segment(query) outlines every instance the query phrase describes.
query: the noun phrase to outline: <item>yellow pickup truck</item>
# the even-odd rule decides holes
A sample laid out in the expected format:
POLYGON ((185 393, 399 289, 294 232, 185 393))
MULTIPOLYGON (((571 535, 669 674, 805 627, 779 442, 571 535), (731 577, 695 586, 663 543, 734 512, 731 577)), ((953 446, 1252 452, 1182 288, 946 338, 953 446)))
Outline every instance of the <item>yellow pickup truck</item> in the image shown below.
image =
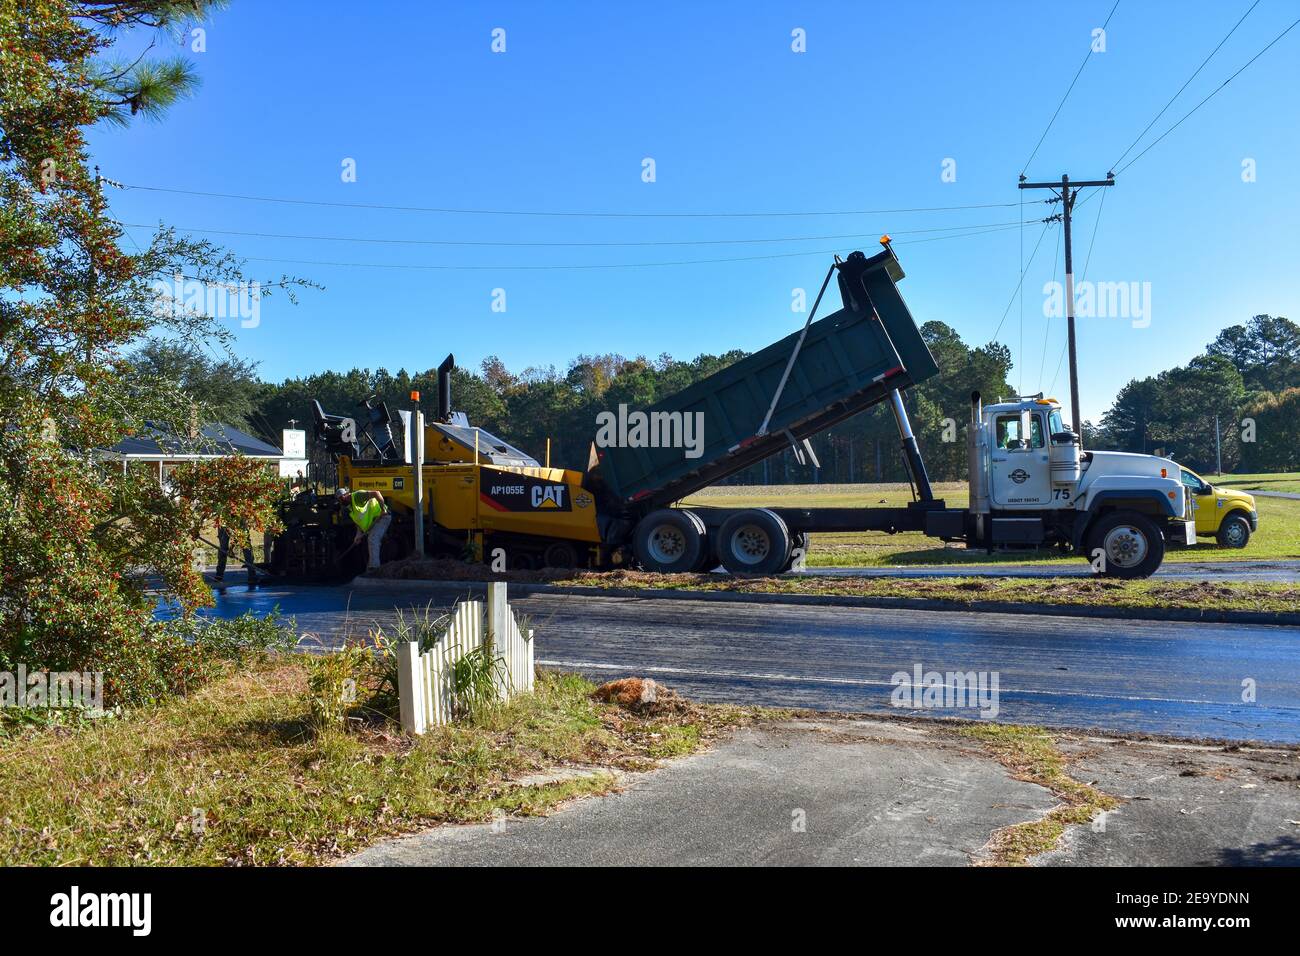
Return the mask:
POLYGON ((1191 489, 1197 536, 1215 536, 1221 546, 1229 548, 1244 548, 1258 525, 1257 511, 1254 497, 1248 493, 1224 487, 1214 487, 1195 473, 1184 467, 1180 469, 1182 483, 1191 489))

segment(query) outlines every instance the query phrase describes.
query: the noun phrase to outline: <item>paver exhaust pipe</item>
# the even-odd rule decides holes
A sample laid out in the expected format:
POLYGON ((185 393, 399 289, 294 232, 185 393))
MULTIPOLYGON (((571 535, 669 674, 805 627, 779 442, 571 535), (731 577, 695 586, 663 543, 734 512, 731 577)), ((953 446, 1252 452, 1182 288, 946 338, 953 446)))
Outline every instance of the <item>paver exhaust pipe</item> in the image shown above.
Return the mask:
POLYGON ((451 392, 450 373, 455 367, 454 355, 450 353, 438 368, 438 421, 445 423, 449 421, 451 414, 451 392))

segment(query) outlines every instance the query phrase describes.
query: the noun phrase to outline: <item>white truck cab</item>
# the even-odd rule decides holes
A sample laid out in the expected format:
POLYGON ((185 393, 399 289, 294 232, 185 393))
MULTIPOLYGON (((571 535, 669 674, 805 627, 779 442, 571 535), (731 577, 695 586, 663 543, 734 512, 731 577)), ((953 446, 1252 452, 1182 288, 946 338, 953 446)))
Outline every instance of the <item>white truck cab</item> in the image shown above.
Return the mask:
POLYGON ((1167 538, 1190 544, 1195 542, 1193 511, 1176 462, 1152 456, 1110 452, 1085 452, 1080 437, 1064 423, 1060 402, 1039 394, 983 406, 978 392, 973 395, 968 437, 972 530, 967 543, 989 549, 1036 548, 1051 544, 1084 553, 1099 572, 1120 577, 1147 577, 1162 562, 1167 538))

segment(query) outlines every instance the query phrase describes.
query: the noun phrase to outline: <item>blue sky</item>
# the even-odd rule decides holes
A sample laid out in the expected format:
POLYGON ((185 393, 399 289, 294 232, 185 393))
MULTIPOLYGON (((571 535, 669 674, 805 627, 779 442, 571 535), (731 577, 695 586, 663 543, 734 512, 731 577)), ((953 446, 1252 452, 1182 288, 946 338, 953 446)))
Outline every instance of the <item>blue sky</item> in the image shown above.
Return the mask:
MULTIPOLYGON (((238 329, 238 350, 273 380, 333 367, 430 368, 449 351, 468 367, 495 353, 513 369, 566 364, 579 353, 694 354, 759 348, 803 323, 791 310, 792 288, 815 293, 833 251, 876 250, 876 236, 888 230, 907 274, 900 288, 918 320, 944 320, 977 345, 993 338, 1040 225, 920 243, 950 233, 919 231, 1007 224, 1048 215, 1047 192, 1021 194, 1014 184, 1114 1, 1043 2, 534 4, 235 2, 206 26, 206 52, 187 52, 204 83, 161 122, 94 131, 91 148, 105 175, 131 185, 340 203, 545 212, 726 213, 815 212, 1009 204, 992 208, 907 213, 725 218, 477 215, 266 203, 135 189, 111 192, 112 210, 121 221, 190 228, 248 258, 251 279, 293 273, 322 283, 292 307, 281 296, 264 303, 258 328, 238 329), (615 243, 782 239, 768 243, 602 246, 377 244, 357 238, 471 243, 615 243), (783 256, 778 258, 637 268, 511 269, 783 256), (348 242, 224 235, 197 230, 343 237, 348 242), (480 267, 437 270, 308 263, 480 267), (493 29, 505 29, 506 53, 491 52, 493 29), (806 30, 806 53, 791 51, 793 29, 806 30), (343 160, 356 160, 356 182, 342 182, 343 160), (654 158, 656 182, 641 181, 644 158, 654 158), (492 311, 495 290, 504 289, 506 312, 492 311), (945 160, 955 160, 956 181, 943 182, 945 160)), ((1081 201, 1075 224, 1076 277, 1149 286, 1149 326, 1123 317, 1079 319, 1083 415, 1096 420, 1125 381, 1189 360, 1224 327, 1265 311, 1300 319, 1300 192, 1293 174, 1299 144, 1300 26, 1130 168, 1107 194, 1087 275, 1081 275, 1101 200, 1081 201), (1243 160, 1254 160, 1255 182, 1243 182, 1243 160)), ((1026 173, 1031 179, 1100 178, 1251 4, 1225 3, 1124 0, 1026 173)), ((1023 317, 1016 299, 997 336, 1014 350, 1013 382, 1066 399, 1065 320, 1043 318, 1044 285, 1059 268, 1060 227, 1052 227, 1025 277, 1023 317)), ((1184 114, 1300 15, 1295 0, 1263 0, 1131 155, 1184 114)))

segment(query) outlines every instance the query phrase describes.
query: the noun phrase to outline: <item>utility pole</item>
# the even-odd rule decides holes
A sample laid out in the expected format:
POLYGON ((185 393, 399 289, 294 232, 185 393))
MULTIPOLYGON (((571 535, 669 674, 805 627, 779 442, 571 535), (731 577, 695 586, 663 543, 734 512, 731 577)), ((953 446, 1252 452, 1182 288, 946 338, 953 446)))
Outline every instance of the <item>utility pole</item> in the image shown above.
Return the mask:
POLYGON ((1028 183, 1024 175, 1020 176, 1019 189, 1044 188, 1055 191, 1062 203, 1064 234, 1066 284, 1065 289, 1071 405, 1074 432, 1082 436, 1082 420, 1080 411, 1077 364, 1074 293, 1074 282, 1072 264, 1071 219, 1072 208, 1080 188, 1114 186, 1114 173, 1109 172, 1106 180, 1071 182, 1068 175, 1063 175, 1059 183, 1053 182, 1028 183))
POLYGON ((1216 476, 1222 476, 1221 440, 1220 423, 1220 415, 1216 411, 1215 420, 1216 444, 1216 476))

